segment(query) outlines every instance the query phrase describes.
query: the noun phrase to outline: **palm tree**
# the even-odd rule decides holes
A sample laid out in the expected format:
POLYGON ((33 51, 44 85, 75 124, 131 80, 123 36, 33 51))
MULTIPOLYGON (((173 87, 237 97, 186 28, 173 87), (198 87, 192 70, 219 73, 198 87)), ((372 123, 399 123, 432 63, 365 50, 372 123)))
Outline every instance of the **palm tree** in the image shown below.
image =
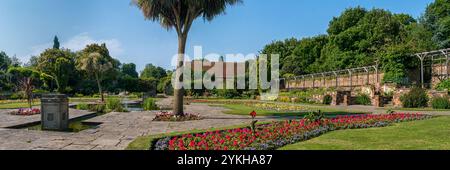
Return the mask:
MULTIPOLYGON (((178 50, 177 67, 176 78, 179 78, 182 74, 179 68, 183 68, 185 50, 188 34, 194 20, 200 17, 207 21, 211 21, 218 15, 225 13, 225 9, 229 6, 237 4, 242 2, 242 0, 132 0, 132 3, 136 5, 142 11, 145 18, 152 21, 159 22, 161 26, 167 29, 175 29, 178 35, 178 50)), ((174 114, 180 116, 184 116, 183 105, 184 88, 176 88, 174 92, 174 114)), ((179 81, 176 81, 176 87, 180 87, 179 81)))
POLYGON ((101 101, 104 102, 104 95, 102 89, 101 82, 103 79, 103 75, 113 67, 112 63, 99 53, 95 52, 96 53, 91 53, 87 55, 82 55, 78 61, 77 65, 79 69, 85 71, 90 75, 95 78, 95 79, 97 83, 98 89, 101 96, 101 101))

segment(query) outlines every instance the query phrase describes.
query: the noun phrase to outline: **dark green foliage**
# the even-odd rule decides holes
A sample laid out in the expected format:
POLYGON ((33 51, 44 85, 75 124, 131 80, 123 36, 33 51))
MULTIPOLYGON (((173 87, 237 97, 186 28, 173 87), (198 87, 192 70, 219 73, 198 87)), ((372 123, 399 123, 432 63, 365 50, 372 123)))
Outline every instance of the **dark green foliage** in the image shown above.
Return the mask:
POLYGON ((444 90, 450 91, 450 79, 447 79, 443 81, 438 84, 437 83, 436 89, 439 90, 443 91, 444 90))
POLYGON ((106 109, 109 111, 120 112, 124 112, 126 111, 123 107, 120 99, 118 98, 108 98, 106 101, 106 109))
POLYGON ((425 13, 421 19, 426 28, 433 33, 433 40, 437 43, 440 48, 446 48, 450 47, 450 1, 446 0, 436 0, 435 2, 430 4, 427 8, 425 13))
POLYGON ((448 97, 447 96, 445 97, 439 97, 433 98, 431 103, 433 108, 436 109, 450 109, 450 102, 448 97))
POLYGON ((332 102, 332 96, 328 95, 325 95, 323 99, 323 103, 321 104, 330 105, 332 102))
POLYGON ((401 97, 401 100, 403 104, 403 107, 408 108, 416 108, 427 107, 428 105, 429 98, 424 89, 416 87, 413 87, 410 92, 406 94, 401 97))
POLYGON ((360 7, 346 9, 340 16, 333 18, 329 25, 328 34, 299 40, 293 38, 283 41, 276 41, 265 46, 261 53, 266 54, 281 54, 280 62, 281 75, 286 76, 298 75, 343 69, 371 65, 375 65, 378 61, 380 68, 385 74, 384 82, 390 82, 400 84, 410 83, 407 74, 412 69, 416 69, 418 65, 418 60, 410 54, 424 51, 436 49, 436 46, 432 39, 433 34, 411 16, 404 14, 394 14, 388 11, 381 9, 377 9, 367 10, 360 7))
POLYGON ((316 122, 321 122, 324 118, 325 120, 325 116, 324 114, 320 109, 319 111, 315 111, 307 113, 304 117, 305 120, 311 123, 316 122))
POLYGON ((146 111, 157 110, 159 109, 157 105, 156 104, 155 99, 151 98, 148 98, 144 100, 143 105, 143 109, 146 111))
POLYGON ((361 94, 357 96, 356 96, 355 100, 355 104, 362 105, 371 105, 372 102, 371 101, 370 97, 366 94, 361 94))
POLYGON ((122 70, 121 70, 123 74, 130 76, 133 78, 138 78, 138 76, 139 76, 137 71, 136 70, 136 65, 134 63, 130 63, 128 64, 123 64, 122 66, 122 70))
POLYGON ((7 70, 9 66, 10 66, 12 61, 11 62, 11 58, 9 58, 9 57, 5 52, 1 51, 0 54, 0 71, 3 70, 7 70))
POLYGON ((64 93, 67 86, 68 86, 70 78, 76 75, 75 62, 75 54, 69 50, 63 49, 48 49, 41 53, 37 60, 37 70, 48 75, 50 81, 46 82, 48 84, 55 84, 58 92, 64 93))
POLYGON ((81 110, 89 110, 89 105, 85 103, 80 103, 76 105, 76 109, 81 110))
POLYGON ((89 109, 89 111, 92 111, 98 113, 107 113, 107 111, 106 104, 99 103, 101 104, 90 104, 88 105, 89 109))
POLYGON ((157 91, 160 93, 163 93, 167 95, 173 95, 173 89, 171 79, 172 78, 171 75, 168 76, 159 80, 157 87, 157 91))
POLYGON ((54 39, 53 49, 59 49, 60 48, 60 44, 59 40, 57 36, 55 36, 54 39))
POLYGON ((219 97, 225 98, 226 99, 241 98, 241 93, 238 92, 240 91, 233 89, 219 89, 221 90, 216 90, 216 95, 219 97))
POLYGON ((141 73, 141 78, 151 78, 158 79, 158 80, 163 78, 167 76, 166 70, 161 67, 157 67, 152 64, 147 64, 145 68, 141 73))

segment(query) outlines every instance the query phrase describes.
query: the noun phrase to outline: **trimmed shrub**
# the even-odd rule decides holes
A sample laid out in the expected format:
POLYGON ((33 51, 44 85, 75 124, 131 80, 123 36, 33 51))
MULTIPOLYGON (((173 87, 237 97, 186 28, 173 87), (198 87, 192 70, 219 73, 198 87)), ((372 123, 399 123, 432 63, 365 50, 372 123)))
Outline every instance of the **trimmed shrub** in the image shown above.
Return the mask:
POLYGON ((332 96, 330 95, 325 95, 323 99, 323 104, 328 105, 330 105, 332 102, 332 96))
POLYGON ((151 98, 147 98, 147 100, 146 98, 143 104, 143 108, 145 111, 158 110, 159 110, 158 106, 156 104, 155 100, 151 98))
POLYGON ((403 102, 403 107, 408 108, 414 108, 427 107, 428 105, 429 98, 428 97, 425 90, 421 88, 415 87, 416 88, 412 88, 410 92, 402 96, 401 98, 402 104, 403 102))
POLYGON ((357 96, 355 100, 355 104, 362 105, 371 105, 372 102, 371 101, 370 97, 366 94, 361 94, 357 96))
POLYGON ((435 109, 450 109, 450 102, 448 97, 435 97, 437 98, 433 98, 431 104, 432 102, 432 107, 435 109))

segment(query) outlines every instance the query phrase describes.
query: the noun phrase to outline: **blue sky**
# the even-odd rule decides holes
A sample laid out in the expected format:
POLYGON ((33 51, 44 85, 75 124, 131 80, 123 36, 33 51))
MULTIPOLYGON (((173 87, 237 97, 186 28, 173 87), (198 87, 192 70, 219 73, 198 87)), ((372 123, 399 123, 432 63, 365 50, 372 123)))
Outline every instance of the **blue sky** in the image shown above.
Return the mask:
MULTIPOLYGON (((53 35, 58 35, 63 47, 75 50, 80 50, 88 43, 98 43, 105 42, 110 49, 112 55, 124 63, 132 62, 137 64, 138 70, 142 70, 147 62, 166 68, 170 68, 171 57, 177 52, 177 39, 175 31, 168 31, 160 27, 158 23, 146 21, 138 9, 130 4, 130 0, 0 0, 0 51, 4 51, 11 56, 15 55, 24 62, 28 61, 29 56, 39 54, 43 50, 52 46, 53 35)), ((257 53, 266 44, 274 40, 279 40, 292 37, 302 38, 325 33, 329 22, 333 17, 341 14, 346 8, 360 6, 367 8, 383 8, 395 13, 407 13, 416 18, 423 14, 427 5, 434 0, 293 0, 243 0, 245 4, 229 8, 226 15, 220 16, 210 23, 200 19, 195 22, 189 36, 187 54, 192 56, 194 46, 199 45, 203 46, 203 53, 233 54, 240 53, 244 54, 257 53)))

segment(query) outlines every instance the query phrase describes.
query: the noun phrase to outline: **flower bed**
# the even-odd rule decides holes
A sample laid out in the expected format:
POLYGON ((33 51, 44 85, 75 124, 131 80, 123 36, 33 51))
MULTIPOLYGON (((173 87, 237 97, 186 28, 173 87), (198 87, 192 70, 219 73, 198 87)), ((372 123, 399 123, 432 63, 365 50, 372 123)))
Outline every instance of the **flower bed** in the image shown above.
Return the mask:
POLYGON ((268 110, 281 111, 290 112, 299 111, 303 111, 307 110, 305 107, 294 105, 274 103, 245 103, 246 106, 262 110, 268 110))
POLYGON ((203 119, 199 114, 185 113, 185 115, 183 116, 178 116, 174 114, 172 113, 174 112, 158 112, 157 114, 156 112, 156 117, 152 120, 155 121, 184 121, 199 120, 203 119))
POLYGON ((432 116, 421 114, 412 114, 398 113, 396 114, 374 115, 363 115, 339 116, 335 118, 318 121, 310 123, 305 119, 277 122, 273 122, 269 124, 258 125, 255 132, 248 128, 242 128, 220 131, 214 131, 196 134, 188 134, 180 136, 162 138, 157 140, 151 149, 156 150, 269 150, 276 149, 289 144, 292 144, 310 139, 331 131, 337 130, 362 128, 383 127, 387 126, 393 123, 427 119, 432 116))
POLYGON ((33 109, 27 108, 22 108, 11 112, 9 113, 12 115, 27 116, 28 116, 40 114, 41 113, 40 109, 34 108, 33 109))

